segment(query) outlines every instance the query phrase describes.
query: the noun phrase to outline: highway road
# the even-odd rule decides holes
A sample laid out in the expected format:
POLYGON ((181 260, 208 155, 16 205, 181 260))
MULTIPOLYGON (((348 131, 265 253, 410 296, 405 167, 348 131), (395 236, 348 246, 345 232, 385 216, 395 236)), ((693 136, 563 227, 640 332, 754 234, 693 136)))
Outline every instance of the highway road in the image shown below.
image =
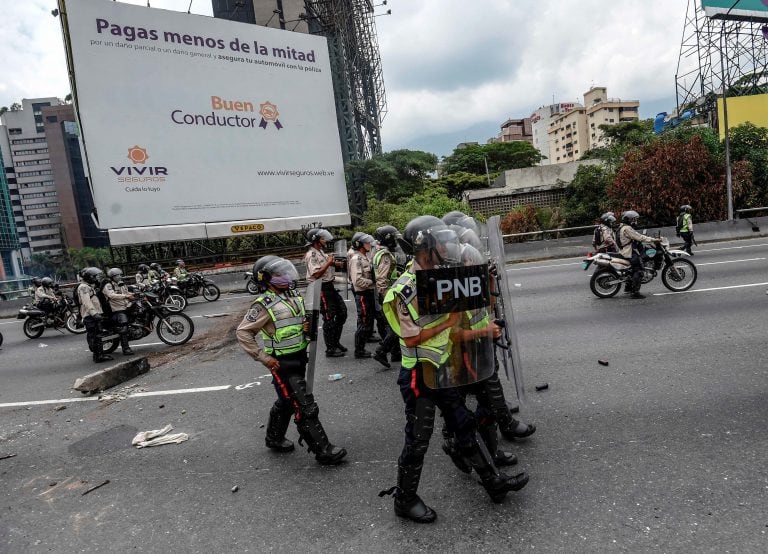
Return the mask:
MULTIPOLYGON (((471 552, 719 551, 764 552, 768 539, 767 401, 768 239, 705 244, 694 252, 700 276, 691 292, 670 294, 658 279, 645 286, 646 300, 594 298, 578 258, 507 266, 528 392, 521 416, 536 423, 539 430, 530 440, 506 445, 517 453, 532 481, 500 505, 491 504, 480 487, 455 469, 440 448, 439 420, 427 458, 420 494, 439 514, 436 524, 425 527, 396 519, 389 499, 378 499, 377 492, 394 484, 404 420, 395 374, 368 360, 318 358, 316 389, 321 416, 331 440, 349 449, 347 465, 320 469, 303 450, 279 457, 263 448, 263 428, 274 395, 264 368, 254 365, 235 345, 174 360, 135 380, 140 394, 115 402, 84 401, 68 389, 75 377, 93 369, 81 337, 53 337, 29 342, 14 321, 0 321, 6 339, 0 357, 0 455, 17 455, 0 461, 0 551, 218 551, 471 552), (169 424, 191 436, 189 442, 141 450, 131 449, 129 440, 137 432, 169 424), (110 483, 84 497, 81 492, 106 480, 110 483), (345 374, 341 381, 327 381, 330 373, 345 374), (534 385, 549 384, 547 389, 536 393, 534 385)), ((192 316, 244 310, 249 299, 232 295, 226 301, 189 307, 192 316)), ((350 316, 343 341, 351 347, 355 305, 349 302, 350 316)), ((195 317, 199 332, 217 319, 195 317)))

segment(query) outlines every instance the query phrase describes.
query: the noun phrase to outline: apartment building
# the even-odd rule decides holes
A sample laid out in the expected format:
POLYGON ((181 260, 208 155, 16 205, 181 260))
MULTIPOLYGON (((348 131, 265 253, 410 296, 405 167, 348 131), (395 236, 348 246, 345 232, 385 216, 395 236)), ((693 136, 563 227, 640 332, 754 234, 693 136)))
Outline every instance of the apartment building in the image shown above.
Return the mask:
POLYGON ((60 230, 61 216, 46 137, 42 111, 44 107, 64 104, 57 98, 22 99, 21 109, 9 111, 0 116, 0 143, 4 143, 3 154, 14 220, 16 225, 23 261, 28 262, 33 253, 62 254, 64 246, 60 230))
POLYGON ((549 141, 549 153, 550 163, 561 163, 579 160, 587 150, 606 145, 603 133, 598 127, 603 124, 610 125, 639 119, 639 100, 625 100, 608 98, 607 87, 593 87, 584 94, 584 106, 577 106, 566 112, 558 114, 552 118, 548 131, 549 141))
POLYGON ((533 144, 533 135, 532 131, 531 118, 523 118, 521 119, 509 119, 501 125, 501 131, 496 142, 502 142, 525 141, 533 144))
POLYGON ((2 150, 0 150, 0 288, 2 290, 1 282, 20 277, 21 273, 21 257, 20 246, 12 208, 8 181, 5 174, 2 150))
POLYGON ((577 103, 557 103, 541 107, 532 113, 530 117, 532 134, 532 144, 545 158, 541 161, 539 165, 549 165, 554 162, 549 158, 550 152, 550 142, 549 131, 551 122, 554 117, 567 112, 582 105, 577 103))

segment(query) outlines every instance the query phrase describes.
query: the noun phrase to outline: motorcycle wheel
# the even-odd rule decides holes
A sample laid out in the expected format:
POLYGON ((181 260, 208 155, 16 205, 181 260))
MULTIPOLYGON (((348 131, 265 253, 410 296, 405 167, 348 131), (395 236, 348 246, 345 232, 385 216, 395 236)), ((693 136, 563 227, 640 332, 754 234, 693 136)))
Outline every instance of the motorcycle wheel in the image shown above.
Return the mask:
POLYGON ((0 334, 0 346, 2 346, 3 340, 3 336, 1 332, 0 334))
POLYGON ((663 284, 671 291, 676 292, 681 292, 690 289, 695 283, 697 279, 697 269, 691 261, 683 258, 677 258, 670 264, 665 266, 661 275, 663 284))
POLYGON ((33 317, 26 319, 23 325, 23 331, 26 336, 31 339, 35 339, 40 337, 43 333, 45 329, 45 323, 43 319, 33 317))
POLYGON ((176 294, 169 295, 164 304, 165 308, 172 313, 179 313, 183 311, 187 306, 187 299, 185 296, 176 294))
POLYGON ((259 292, 258 288, 255 282, 252 279, 248 281, 247 286, 247 290, 250 294, 255 295, 259 292))
POLYGON ((217 300, 220 296, 220 290, 217 285, 212 284, 204 286, 202 293, 206 301, 212 302, 217 300))
POLYGON ((593 274, 590 280, 590 289, 598 298, 609 298, 615 296, 621 288, 622 281, 617 275, 617 274, 607 269, 600 269, 593 274))
POLYGON ((66 321, 66 327, 68 331, 74 334, 81 334, 86 332, 85 325, 81 322, 78 326, 77 318, 74 314, 70 314, 66 321))
POLYGON ((172 346, 184 344, 190 340, 194 332, 194 325, 192 320, 186 314, 180 313, 175 313, 160 317, 156 324, 156 332, 160 340, 165 343, 172 346))
POLYGON ((114 352, 120 344, 120 338, 116 338, 104 343, 103 346, 103 353, 108 354, 114 352))

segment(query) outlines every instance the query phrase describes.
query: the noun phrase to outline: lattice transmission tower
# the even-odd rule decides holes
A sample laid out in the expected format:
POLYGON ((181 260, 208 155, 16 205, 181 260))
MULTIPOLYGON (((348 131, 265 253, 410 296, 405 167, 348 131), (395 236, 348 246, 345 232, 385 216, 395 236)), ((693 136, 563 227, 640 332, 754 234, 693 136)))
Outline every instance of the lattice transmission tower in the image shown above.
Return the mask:
MULTIPOLYGON (((697 116, 705 120, 711 126, 717 129, 717 98, 725 92, 728 97, 768 93, 768 23, 762 18, 737 17, 730 14, 721 18, 712 18, 707 16, 700 0, 688 0, 687 10, 676 75, 677 114, 693 107, 697 116)), ((734 7, 738 7, 739 2, 734 2, 734 7)))

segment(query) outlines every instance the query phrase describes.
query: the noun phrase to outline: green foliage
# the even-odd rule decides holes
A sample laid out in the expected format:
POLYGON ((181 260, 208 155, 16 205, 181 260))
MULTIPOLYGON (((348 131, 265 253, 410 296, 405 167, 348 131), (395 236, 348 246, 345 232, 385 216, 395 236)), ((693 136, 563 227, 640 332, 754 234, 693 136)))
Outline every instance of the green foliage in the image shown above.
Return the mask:
MULTIPOLYGON (((456 173, 447 174, 441 176, 433 182, 436 185, 444 188, 449 196, 454 199, 459 200, 463 199, 463 193, 468 190, 474 190, 488 188, 488 178, 485 174, 481 175, 461 171, 456 173)), ((494 172, 490 177, 492 183, 499 174, 494 172)))
POLYGON ((367 160, 354 161, 347 164, 348 171, 355 172, 361 177, 368 188, 373 191, 376 199, 391 202, 396 202, 408 197, 413 194, 423 192, 429 174, 436 170, 437 158, 434 154, 420 151, 402 149, 389 152, 379 155, 367 160))
POLYGON ((500 142, 482 145, 469 145, 465 147, 455 149, 452 154, 444 158, 441 171, 443 175, 463 172, 479 175, 486 175, 486 159, 489 172, 499 172, 512 169, 531 167, 540 162, 543 157, 530 143, 523 141, 515 141, 513 142, 500 142))
POLYGON ((616 124, 601 124, 599 128, 607 142, 607 146, 597 147, 586 151, 581 159, 595 159, 602 160, 610 169, 615 171, 623 162, 626 152, 634 148, 642 146, 656 140, 653 131, 653 120, 647 119, 642 121, 623 122, 616 124))
POLYGON ((768 128, 755 126, 751 123, 744 123, 730 130, 730 136, 731 160, 749 162, 752 172, 754 188, 754 192, 747 201, 747 207, 763 207, 768 203, 768 128))
MULTIPOLYGON (((535 208, 531 205, 524 205, 516 208, 502 218, 500 224, 501 229, 504 234, 515 234, 531 232, 540 230, 540 225, 535 208)), ((512 239, 515 242, 523 242, 528 239, 524 237, 516 237, 512 239)))
POLYGON ((49 254, 39 252, 31 254, 29 263, 26 272, 31 275, 40 277, 53 275, 56 268, 56 264, 49 254))
POLYGON ((467 212, 467 206, 448 196, 445 190, 441 187, 433 185, 425 188, 423 192, 415 194, 399 203, 392 203, 373 199, 368 201, 368 210, 365 215, 363 230, 371 234, 377 227, 388 224, 394 225, 401 231, 410 220, 421 215, 432 215, 439 217, 450 211, 457 210, 467 212))
POLYGON ((713 159, 718 160, 722 158, 723 152, 718 133, 712 129, 707 127, 696 127, 689 125, 682 125, 660 135, 658 140, 664 143, 670 144, 679 143, 690 143, 694 137, 698 137, 713 159))
MULTIPOLYGON (((724 166, 706 143, 707 133, 696 132, 691 134, 688 140, 675 140, 668 137, 628 152, 624 163, 607 189, 608 201, 616 213, 629 209, 637 210, 650 224, 671 224, 678 213, 680 204, 691 204, 694 209, 694 217, 700 220, 722 220, 727 216, 724 180, 724 166)), ((733 193, 736 200, 744 198, 751 190, 751 176, 747 164, 740 162, 733 165, 733 193)))
POLYGON ((109 248, 104 247, 102 248, 85 247, 81 248, 67 248, 67 256, 72 267, 76 272, 85 267, 97 267, 104 268, 112 263, 112 257, 109 248))
POLYGON ((563 216, 568 227, 591 225, 600 214, 606 211, 606 190, 612 179, 613 175, 606 167, 591 165, 582 165, 577 170, 573 180, 566 188, 566 195, 562 204, 563 216))

